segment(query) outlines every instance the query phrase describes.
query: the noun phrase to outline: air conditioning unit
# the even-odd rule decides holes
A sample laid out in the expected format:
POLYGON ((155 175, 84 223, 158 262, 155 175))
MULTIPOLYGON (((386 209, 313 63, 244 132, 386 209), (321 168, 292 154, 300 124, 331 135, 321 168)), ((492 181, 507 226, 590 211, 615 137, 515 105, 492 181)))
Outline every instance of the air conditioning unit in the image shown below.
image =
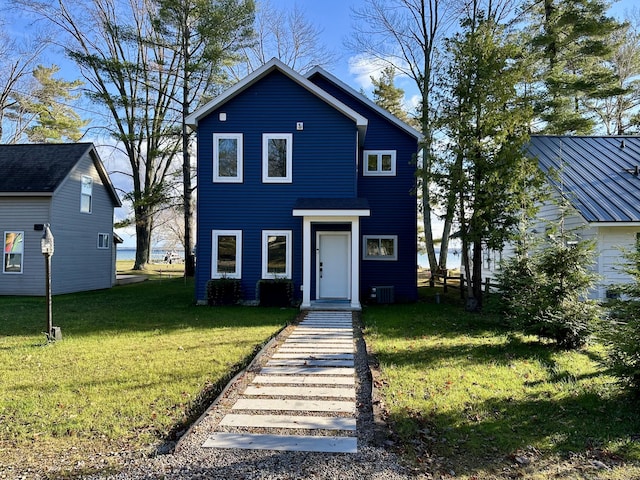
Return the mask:
POLYGON ((389 304, 394 303, 394 286, 377 286, 372 288, 371 297, 379 304, 389 304))

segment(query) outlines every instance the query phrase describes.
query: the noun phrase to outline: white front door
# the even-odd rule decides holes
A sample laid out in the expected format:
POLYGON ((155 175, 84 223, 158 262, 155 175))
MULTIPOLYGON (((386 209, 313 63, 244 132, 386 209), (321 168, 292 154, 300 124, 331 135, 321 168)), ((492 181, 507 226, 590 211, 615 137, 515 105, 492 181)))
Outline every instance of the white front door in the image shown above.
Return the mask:
POLYGON ((317 299, 350 299, 351 271, 350 244, 350 232, 318 232, 317 237, 318 254, 317 257, 317 299))

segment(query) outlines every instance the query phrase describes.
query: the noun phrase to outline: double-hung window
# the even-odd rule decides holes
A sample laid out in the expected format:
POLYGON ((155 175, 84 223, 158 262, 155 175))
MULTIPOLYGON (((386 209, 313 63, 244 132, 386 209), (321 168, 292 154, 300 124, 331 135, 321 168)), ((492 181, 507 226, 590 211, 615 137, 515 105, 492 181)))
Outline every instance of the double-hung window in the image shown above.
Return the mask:
POLYGON ((292 183, 292 134, 285 134, 267 133, 263 134, 262 151, 262 179, 264 183, 292 183))
POLYGON ((368 260, 397 260, 397 236, 393 235, 383 235, 373 236, 363 236, 363 259, 368 260))
POLYGON ((110 237, 108 233, 99 233, 98 236, 98 244, 97 248, 100 249, 109 249, 110 247, 110 237))
POLYGON ((212 233, 212 278, 230 278, 241 279, 242 252, 242 230, 214 230, 212 233))
POLYGON ((243 183, 243 135, 240 133, 214 133, 213 160, 213 182, 220 183, 243 183))
POLYGON ((267 230, 262 231, 262 279, 268 279, 283 278, 290 279, 292 274, 292 240, 292 232, 288 230, 283 231, 267 230))
POLYGON ((396 176, 396 150, 364 150, 364 170, 363 174, 366 176, 396 176))
POLYGON ((81 188, 80 211, 83 213, 92 213, 92 199, 93 181, 92 177, 83 175, 81 178, 81 188))
POLYGON ((12 273, 19 274, 23 272, 24 237, 24 232, 20 231, 5 231, 4 236, 3 265, 3 273, 12 273))

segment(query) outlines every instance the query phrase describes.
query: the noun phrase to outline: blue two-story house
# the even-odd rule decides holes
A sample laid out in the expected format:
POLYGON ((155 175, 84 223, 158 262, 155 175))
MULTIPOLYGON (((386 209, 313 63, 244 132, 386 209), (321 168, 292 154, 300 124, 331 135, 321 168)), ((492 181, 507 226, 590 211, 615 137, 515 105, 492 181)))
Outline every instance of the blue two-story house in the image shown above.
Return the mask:
POLYGON ((198 151, 198 180, 196 298, 200 304, 206 300, 206 284, 211 278, 241 278, 244 301, 256 301, 256 285, 262 279, 284 278, 292 280, 303 310, 328 302, 339 302, 353 309, 360 309, 362 300, 369 298, 374 287, 391 287, 396 301, 414 301, 417 297, 417 200, 414 192, 416 156, 421 134, 320 68, 303 77, 278 60, 274 59, 186 118, 187 123, 197 129, 198 151))

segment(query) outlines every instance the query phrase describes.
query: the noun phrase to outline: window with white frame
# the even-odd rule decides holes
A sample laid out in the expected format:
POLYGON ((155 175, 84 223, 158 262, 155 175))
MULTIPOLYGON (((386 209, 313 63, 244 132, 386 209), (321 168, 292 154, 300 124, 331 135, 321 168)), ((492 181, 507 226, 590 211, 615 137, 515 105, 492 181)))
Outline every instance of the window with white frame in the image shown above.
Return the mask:
POLYGON ((220 134, 214 134, 213 159, 213 181, 219 183, 243 183, 243 135, 239 133, 222 133, 220 134))
POLYGON ((110 235, 107 233, 99 233, 98 236, 98 249, 109 249, 110 247, 110 235))
POLYGON ((396 176, 396 150, 365 150, 364 152, 363 167, 365 176, 396 176))
POLYGON ((214 230, 212 233, 212 278, 241 278, 242 252, 242 230, 214 230))
POLYGON ((373 236, 363 236, 363 259, 368 260, 397 260, 397 236, 391 235, 381 235, 373 236))
POLYGON ((92 213, 92 197, 93 181, 92 177, 83 175, 81 179, 81 194, 80 211, 83 213, 92 213))
POLYGON ((270 230, 264 230, 262 233, 262 279, 286 278, 290 280, 292 270, 291 266, 292 252, 291 237, 292 239, 292 232, 287 230, 282 231, 270 230))
POLYGON ((262 177, 263 183, 292 183, 292 134, 281 134, 269 133, 263 135, 263 150, 262 154, 263 158, 262 166, 263 168, 262 177))
POLYGON ((18 274, 23 272, 24 237, 24 232, 20 231, 4 231, 4 238, 3 263, 3 273, 18 274))

